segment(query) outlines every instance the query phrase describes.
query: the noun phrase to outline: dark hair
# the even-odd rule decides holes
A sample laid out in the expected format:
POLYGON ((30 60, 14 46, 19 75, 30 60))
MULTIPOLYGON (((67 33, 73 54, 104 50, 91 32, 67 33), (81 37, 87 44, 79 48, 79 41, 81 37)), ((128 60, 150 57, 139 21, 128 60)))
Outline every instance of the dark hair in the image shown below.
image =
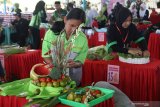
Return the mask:
POLYGON ((55 1, 55 4, 60 4, 60 1, 55 1))
POLYGON ((45 9, 45 2, 44 1, 40 1, 36 4, 34 12, 33 11, 33 15, 39 14, 37 13, 40 11, 44 11, 46 14, 45 9))
POLYGON ((52 26, 51 30, 57 35, 61 34, 60 33, 64 28, 64 22, 62 21, 58 21, 54 22, 54 24, 52 26))
POLYGON ((109 19, 113 22, 111 23, 115 23, 115 22, 119 25, 120 25, 126 20, 128 16, 131 16, 132 18, 132 14, 128 8, 124 7, 118 2, 117 3, 112 11, 111 16, 110 14, 109 19))
POLYGON ((85 13, 82 9, 78 8, 73 8, 67 15, 67 17, 66 15, 67 20, 72 19, 81 20, 83 22, 81 23, 85 23, 86 17, 85 13))
POLYGON ((69 10, 73 9, 73 4, 72 3, 68 3, 67 6, 67 11, 71 11, 69 10))
POLYGON ((21 18, 21 13, 20 12, 16 12, 16 13, 12 15, 17 16, 21 18))
POLYGON ((46 17, 47 17, 45 9, 45 2, 43 1, 39 1, 36 5, 35 9, 33 13, 33 15, 35 15, 39 13, 37 12, 43 11, 43 14, 41 18, 42 22, 46 23, 44 22, 46 22, 46 17))

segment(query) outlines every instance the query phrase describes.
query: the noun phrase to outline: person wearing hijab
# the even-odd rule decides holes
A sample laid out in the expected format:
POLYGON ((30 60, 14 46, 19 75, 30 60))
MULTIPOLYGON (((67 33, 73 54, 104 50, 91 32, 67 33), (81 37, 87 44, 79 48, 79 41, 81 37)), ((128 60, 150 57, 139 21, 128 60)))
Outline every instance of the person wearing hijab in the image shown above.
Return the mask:
POLYGON ((46 23, 46 19, 47 17, 45 9, 45 3, 44 1, 40 1, 36 4, 35 9, 32 16, 31 20, 29 24, 29 31, 32 36, 33 41, 34 42, 30 44, 32 49, 38 49, 40 45, 40 40, 41 42, 40 37, 40 32, 39 28, 41 23, 46 23))
POLYGON ((133 19, 136 19, 137 18, 137 14, 136 3, 134 2, 132 2, 129 8, 130 12, 131 11, 133 19))
POLYGON ((137 16, 140 20, 148 20, 149 15, 149 11, 148 11, 145 3, 143 3, 140 5, 140 9, 137 16))
POLYGON ((110 24, 108 30, 107 34, 107 38, 108 42, 107 47, 108 52, 110 52, 110 51, 122 53, 135 55, 148 56, 150 55, 148 50, 147 49, 147 45, 144 37, 142 37, 136 28, 136 27, 132 22, 132 15, 130 11, 126 8, 121 5, 122 4, 117 4, 114 9, 113 12, 113 14, 115 18, 115 22, 110 24), (130 46, 133 41, 138 44, 138 45, 140 49, 136 48, 131 48, 131 46, 130 46))

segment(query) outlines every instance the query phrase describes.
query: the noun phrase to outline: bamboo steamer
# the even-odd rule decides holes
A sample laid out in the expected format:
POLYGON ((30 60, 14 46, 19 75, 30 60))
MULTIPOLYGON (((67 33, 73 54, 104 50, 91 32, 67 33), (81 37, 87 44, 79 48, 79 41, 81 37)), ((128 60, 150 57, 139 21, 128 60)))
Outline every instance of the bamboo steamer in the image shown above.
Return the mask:
POLYGON ((30 72, 30 78, 34 80, 38 80, 38 78, 43 77, 47 77, 49 75, 50 71, 44 64, 40 63, 39 64, 35 64, 32 68, 30 72))

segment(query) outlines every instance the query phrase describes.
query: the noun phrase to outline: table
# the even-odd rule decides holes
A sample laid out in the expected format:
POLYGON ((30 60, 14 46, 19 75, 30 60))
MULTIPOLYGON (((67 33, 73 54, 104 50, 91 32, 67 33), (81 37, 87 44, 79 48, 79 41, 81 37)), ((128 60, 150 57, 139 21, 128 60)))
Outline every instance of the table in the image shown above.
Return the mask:
POLYGON ((93 47, 102 45, 106 45, 107 41, 106 34, 106 32, 94 32, 94 34, 90 36, 87 36, 88 40, 88 45, 89 47, 93 47))
MULTIPOLYGON (((14 96, 7 96, 3 97, 5 96, 0 96, 0 100, 1 104, 0 102, 0 107, 22 107, 26 102, 27 104, 27 100, 25 98, 21 98, 14 96)), ((113 101, 114 100, 110 99, 106 101, 101 103, 94 107, 114 107, 113 101)), ((57 104, 56 107, 70 107, 62 104, 57 104)))
POLYGON ((29 77, 30 71, 33 65, 38 64, 36 63, 41 63, 42 61, 41 55, 41 51, 39 50, 29 50, 25 53, 18 54, 8 55, 10 56, 4 55, 4 63, 6 74, 6 79, 7 81, 11 81, 19 79, 21 79, 29 77))
POLYGON ((149 20, 153 23, 151 24, 156 24, 160 22, 160 15, 159 14, 157 15, 150 15, 150 16, 149 20))
POLYGON ((145 30, 153 24, 150 24, 138 23, 136 26, 139 31, 144 31, 145 30))
POLYGON ((148 49, 150 53, 152 59, 153 58, 160 59, 160 34, 152 33, 151 33, 149 38, 148 45, 148 49))
POLYGON ((120 67, 119 74, 119 84, 112 84, 114 85, 124 92, 132 101, 160 101, 160 91, 159 93, 160 87, 160 77, 159 79, 160 71, 160 60, 152 60, 151 58, 151 62, 147 64, 138 65, 136 64, 129 64, 121 62, 117 59, 109 61, 102 61, 104 60, 98 61, 96 61, 86 60, 83 66, 83 74, 82 85, 90 85, 94 80, 94 82, 103 81, 107 81, 108 65, 116 65, 120 67))

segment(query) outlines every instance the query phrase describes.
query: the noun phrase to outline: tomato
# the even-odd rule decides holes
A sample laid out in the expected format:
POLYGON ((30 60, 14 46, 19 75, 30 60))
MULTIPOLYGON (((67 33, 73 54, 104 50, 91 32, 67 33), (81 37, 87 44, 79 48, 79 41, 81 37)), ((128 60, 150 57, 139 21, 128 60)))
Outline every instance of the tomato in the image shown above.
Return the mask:
POLYGON ((38 81, 42 82, 46 82, 46 78, 42 77, 38 79, 40 80, 38 81))
POLYGON ((48 77, 47 79, 46 77, 46 82, 51 82, 52 80, 52 79, 48 77))

